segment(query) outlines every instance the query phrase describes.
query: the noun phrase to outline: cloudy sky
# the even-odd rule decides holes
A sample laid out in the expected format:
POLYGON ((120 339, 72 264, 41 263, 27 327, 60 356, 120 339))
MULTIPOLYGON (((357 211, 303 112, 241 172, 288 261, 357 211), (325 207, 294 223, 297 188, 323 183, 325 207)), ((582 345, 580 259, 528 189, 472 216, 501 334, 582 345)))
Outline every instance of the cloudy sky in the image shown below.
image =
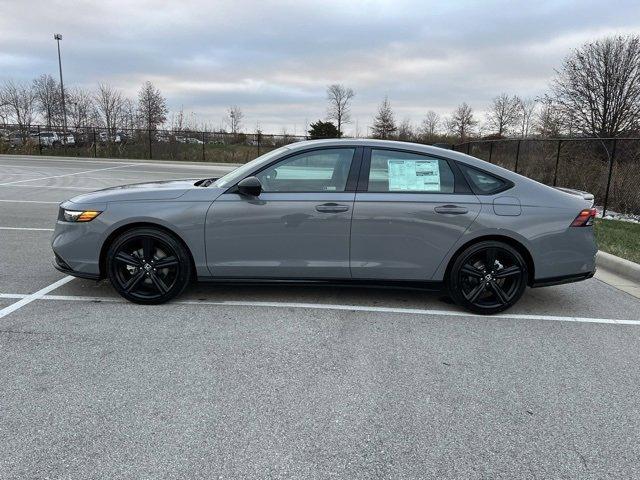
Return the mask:
POLYGON ((352 130, 357 126, 364 135, 380 100, 387 94, 399 120, 408 118, 417 123, 429 108, 446 115, 459 103, 466 100, 481 117, 492 97, 503 91, 534 97, 544 92, 554 71, 571 49, 602 35, 640 33, 640 7, 638 0, 622 1, 426 1, 280 1, 202 0, 164 1, 0 0, 0 79, 29 80, 43 72, 57 76, 57 58, 53 32, 63 33, 63 63, 66 85, 93 88, 100 82, 109 83, 134 97, 142 81, 151 80, 167 97, 170 110, 192 112, 197 122, 219 127, 228 105, 238 105, 245 113, 245 130, 254 131, 257 121, 265 132, 303 133, 305 124, 326 116, 325 85, 340 82, 355 89, 352 130))

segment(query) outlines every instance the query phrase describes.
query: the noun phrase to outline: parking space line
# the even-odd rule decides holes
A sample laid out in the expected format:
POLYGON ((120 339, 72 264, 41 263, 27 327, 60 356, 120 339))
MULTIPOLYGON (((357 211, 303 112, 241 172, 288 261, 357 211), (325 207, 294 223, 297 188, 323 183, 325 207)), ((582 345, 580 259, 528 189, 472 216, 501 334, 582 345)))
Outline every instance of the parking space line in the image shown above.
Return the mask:
MULTIPOLYGON (((325 310, 354 311, 376 313, 384 313, 475 318, 488 320, 493 319, 524 320, 533 320, 563 322, 627 325, 640 326, 640 320, 581 317, 546 315, 516 314, 503 314, 488 316, 476 314, 469 312, 451 310, 421 309, 352 305, 285 302, 237 301, 203 301, 184 300, 171 302, 169 305, 222 306, 268 307, 275 308, 287 308, 325 310)), ((36 300, 61 301, 68 301, 101 302, 129 304, 120 298, 108 297, 73 296, 61 295, 48 295, 44 294, 36 300)), ((14 294, 0 293, 0 298, 12 299, 27 298, 22 294, 14 294)), ((145 308, 139 305, 134 308, 145 308)))
POLYGON ((53 189, 70 190, 93 191, 98 190, 105 187, 76 187, 64 186, 42 185, 22 185, 4 184, 0 184, 0 187, 17 188, 46 188, 53 189))
POLYGON ((0 227, 0 230, 7 230, 28 231, 54 231, 54 229, 50 228, 42 228, 22 227, 0 227))
POLYGON ((45 204, 54 204, 58 205, 62 202, 49 201, 27 200, 18 200, 4 199, 0 199, 0 202, 5 203, 24 203, 45 204))
POLYGON ((32 179, 19 180, 11 182, 1 183, 0 186, 5 186, 34 181, 66 177, 80 175, 100 171, 112 170, 117 169, 130 167, 136 164, 126 164, 122 165, 97 169, 88 170, 84 171, 52 176, 43 177, 32 179))
POLYGON ((0 310, 0 318, 2 318, 30 303, 41 298, 48 293, 71 281, 75 278, 71 276, 67 276, 50 285, 32 294, 28 295, 20 300, 0 310))

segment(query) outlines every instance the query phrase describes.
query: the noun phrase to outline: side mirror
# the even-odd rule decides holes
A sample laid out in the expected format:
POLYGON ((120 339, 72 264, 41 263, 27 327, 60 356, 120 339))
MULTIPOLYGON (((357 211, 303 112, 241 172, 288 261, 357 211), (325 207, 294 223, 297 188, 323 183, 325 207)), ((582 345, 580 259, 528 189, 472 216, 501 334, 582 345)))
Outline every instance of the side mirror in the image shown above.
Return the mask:
POLYGON ((258 178, 254 176, 250 176, 242 180, 237 184, 238 192, 243 195, 253 196, 255 197, 259 196, 262 191, 262 186, 258 178))

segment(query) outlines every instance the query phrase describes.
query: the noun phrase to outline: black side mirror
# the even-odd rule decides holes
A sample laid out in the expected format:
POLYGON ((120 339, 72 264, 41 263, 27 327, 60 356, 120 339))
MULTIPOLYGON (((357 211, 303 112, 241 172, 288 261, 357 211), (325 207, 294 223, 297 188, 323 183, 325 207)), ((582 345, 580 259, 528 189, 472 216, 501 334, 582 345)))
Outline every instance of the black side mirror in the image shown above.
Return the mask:
POLYGON ((242 180, 237 184, 238 192, 243 195, 253 196, 255 197, 259 196, 262 191, 262 186, 258 178, 254 176, 250 176, 242 180))

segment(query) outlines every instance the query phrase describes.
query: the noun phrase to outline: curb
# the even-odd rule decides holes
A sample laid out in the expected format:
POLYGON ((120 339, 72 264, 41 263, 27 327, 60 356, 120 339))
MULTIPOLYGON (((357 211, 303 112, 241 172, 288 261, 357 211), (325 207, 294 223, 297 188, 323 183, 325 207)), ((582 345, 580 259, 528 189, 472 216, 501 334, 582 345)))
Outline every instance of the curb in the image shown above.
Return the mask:
POLYGON ((597 251, 596 263, 597 267, 617 275, 626 279, 640 284, 640 264, 630 261, 602 251, 597 251))

